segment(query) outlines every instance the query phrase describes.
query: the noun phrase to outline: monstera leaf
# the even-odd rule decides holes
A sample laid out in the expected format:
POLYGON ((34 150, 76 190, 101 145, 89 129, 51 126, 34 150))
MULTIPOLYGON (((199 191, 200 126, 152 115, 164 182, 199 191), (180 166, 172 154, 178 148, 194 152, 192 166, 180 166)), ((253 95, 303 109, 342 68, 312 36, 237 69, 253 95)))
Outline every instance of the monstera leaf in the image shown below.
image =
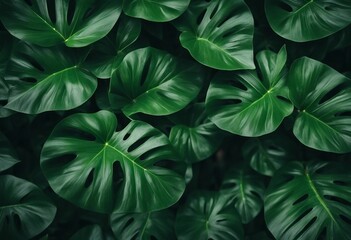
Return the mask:
POLYGON ((241 221, 245 224, 251 222, 260 212, 263 206, 263 197, 265 189, 262 177, 251 170, 242 168, 243 169, 231 169, 227 174, 223 181, 222 186, 222 190, 228 193, 229 196, 234 200, 235 206, 237 210, 241 217, 241 221))
POLYGON ((116 26, 112 30, 105 38, 95 44, 94 45, 89 55, 85 64, 97 77, 102 78, 110 78, 113 72, 120 64, 127 53, 133 50, 131 45, 136 41, 139 36, 141 29, 141 24, 140 20, 132 18, 122 15, 119 19, 116 26))
POLYGON ((19 162, 17 155, 9 141, 6 137, 7 136, 3 135, 0 131, 0 172, 6 170, 10 168, 19 162))
POLYGON ((56 213, 56 208, 39 188, 33 184, 22 179, 9 175, 2 175, 0 179, 0 228, 1 238, 6 239, 29 239, 46 229, 53 220, 56 213))
POLYGON ((266 193, 265 201, 264 205, 265 209, 265 217, 268 228, 277 239, 307 239, 311 240, 318 239, 344 239, 350 239, 351 233, 351 183, 349 169, 349 165, 343 165, 339 163, 339 167, 334 167, 332 164, 319 161, 308 163, 293 162, 286 165, 275 174, 266 193))
POLYGON ((296 160, 300 152, 296 146, 294 142, 290 141, 288 137, 283 135, 269 135, 259 138, 250 139, 244 144, 243 149, 243 155, 245 159, 250 163, 251 168, 263 175, 269 176, 273 176, 275 172, 287 162, 290 161, 296 160))
POLYGON ((330 67, 322 63, 306 57, 304 57, 297 60, 292 64, 289 75, 288 83, 290 91, 290 98, 299 111, 297 118, 294 125, 293 131, 298 140, 305 145, 319 150, 340 153, 351 152, 351 130, 350 126, 351 118, 351 80, 330 67))
POLYGON ((141 18, 149 21, 160 22, 164 22, 172 20, 180 16, 187 8, 191 0, 160 0, 156 1, 152 0, 131 0, 123 2, 123 12, 132 17, 141 18))
POLYGON ((86 70, 80 66, 82 60, 75 56, 81 52, 72 51, 60 47, 48 48, 42 48, 22 42, 16 46, 16 50, 11 59, 5 79, 10 87, 10 91, 8 101, 6 108, 24 113, 35 114, 47 111, 58 110, 68 110, 79 106, 88 100, 93 94, 97 86, 96 78, 86 70))
POLYGON ((81 239, 88 240, 107 240, 110 238, 105 237, 104 233, 100 226, 95 224, 93 225, 89 225, 85 227, 84 227, 74 234, 70 239, 71 240, 83 240, 81 239))
POLYGON ((212 155, 218 148, 221 143, 222 135, 219 130, 208 118, 205 112, 205 107, 203 103, 197 103, 182 111, 173 116, 172 119, 177 124, 171 128, 170 136, 169 137, 170 141, 178 153, 180 159, 188 163, 194 163, 205 159, 212 155), (187 115, 187 119, 183 117, 187 115))
POLYGON ((284 46, 277 54, 268 50, 259 52, 256 57, 258 65, 260 69, 260 75, 254 71, 250 70, 235 72, 220 72, 212 81, 208 90, 206 100, 206 105, 210 119, 220 128, 229 132, 243 136, 259 136, 270 133, 277 129, 285 117, 291 114, 293 110, 293 105, 287 100, 288 96, 288 90, 285 85, 286 79, 285 77, 286 73, 285 65, 287 56, 284 46), (258 77, 261 76, 262 80, 258 77))
POLYGON ((349 0, 336 0, 332 1, 326 0, 320 0, 316 1, 312 0, 267 0, 265 3, 265 10, 268 21, 274 31, 281 36, 292 41, 301 42, 309 41, 319 39, 330 35, 342 29, 351 23, 351 5, 349 0))
POLYGON ((243 239, 243 229, 240 218, 231 199, 226 195, 215 192, 197 192, 190 197, 177 213, 176 223, 175 228, 176 226, 177 239, 181 240, 196 239, 212 239, 216 240, 239 239, 243 239))
POLYGON ((12 115, 13 111, 10 110, 3 107, 7 104, 9 95, 9 88, 7 84, 4 79, 0 76, 0 118, 8 117, 8 116, 12 115))
POLYGON ((151 115, 167 115, 173 113, 182 109, 196 97, 201 88, 203 74, 199 66, 190 62, 178 59, 165 52, 150 47, 136 50, 126 55, 119 67, 113 74, 110 86, 110 98, 111 106, 116 109, 122 109, 123 113, 128 116, 139 112, 151 115))
POLYGON ((165 210, 157 212, 142 213, 112 214, 111 217, 111 227, 114 233, 115 237, 119 240, 133 240, 131 239, 151 240, 175 239, 174 224, 175 217, 173 213, 169 210, 165 210))
POLYGON ((45 175, 54 191, 62 197, 85 209, 101 212, 144 212, 166 208, 178 201, 184 190, 184 183, 182 177, 166 167, 160 167, 166 160, 170 160, 172 153, 170 145, 166 136, 156 129, 145 123, 138 121, 133 121, 120 131, 116 133, 117 121, 113 113, 103 110, 97 113, 87 114, 76 114, 62 120, 55 128, 43 147, 41 158, 41 166, 45 175))
POLYGON ((218 69, 224 70, 253 69, 255 68, 253 61, 253 48, 252 44, 253 38, 253 29, 254 25, 253 18, 249 9, 243 0, 232 1, 220 0, 205 1, 195 0, 190 5, 188 9, 175 24, 181 32, 180 39, 181 45, 188 50, 194 59, 207 66, 218 69))
POLYGON ((112 29, 118 18, 121 12, 121 0, 110 1, 102 0, 57 0, 53 1, 41 0, 14 0, 12 1, 0 0, 0 19, 10 33, 19 39, 45 47, 52 46, 63 43, 70 47, 81 47, 86 46, 104 37, 112 29))

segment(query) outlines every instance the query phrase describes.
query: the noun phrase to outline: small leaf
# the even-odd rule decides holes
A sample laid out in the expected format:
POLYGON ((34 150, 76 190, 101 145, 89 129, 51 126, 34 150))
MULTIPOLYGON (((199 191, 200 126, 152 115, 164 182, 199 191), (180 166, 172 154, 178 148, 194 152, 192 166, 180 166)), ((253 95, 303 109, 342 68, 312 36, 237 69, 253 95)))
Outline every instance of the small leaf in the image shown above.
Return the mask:
POLYGON ((252 40, 253 42, 253 32, 254 24, 252 15, 249 9, 243 0, 230 1, 224 0, 201 1, 192 1, 188 9, 175 23, 176 27, 181 31, 180 40, 182 46, 188 50, 194 59, 206 66, 222 70, 254 69, 252 40))
POLYGON ((9 175, 2 175, 0 179, 0 228, 1 238, 6 239, 29 239, 45 230, 54 219, 56 212, 56 208, 39 188, 33 184, 22 179, 9 175))
POLYGON ((264 205, 266 222, 269 229, 276 239, 309 239, 311 240, 324 238, 327 239, 350 239, 351 233, 351 226, 350 222, 351 216, 351 183, 350 179, 349 168, 341 164, 338 166, 320 161, 305 164, 298 162, 291 162, 286 165, 275 174, 267 190, 264 205))
POLYGON ((166 136, 148 124, 140 121, 131 121, 122 131, 116 132, 117 122, 114 114, 104 110, 90 114, 75 114, 62 120, 55 128, 43 147, 41 155, 41 166, 45 175, 54 191, 63 198, 83 208, 93 211, 107 213, 113 211, 120 213, 129 212, 145 212, 158 210, 166 208, 178 201, 184 191, 185 185, 182 177, 166 167, 161 167, 165 160, 172 160, 172 152, 170 144, 166 136))
POLYGON ((10 168, 19 162, 17 155, 9 141, 6 137, 7 136, 3 135, 0 131, 0 172, 6 170, 10 168))
POLYGON ((167 115, 180 110, 192 101, 198 94, 201 88, 203 75, 199 66, 186 60, 178 59, 167 53, 150 47, 136 50, 127 54, 120 66, 113 74, 110 86, 110 98, 111 106, 115 109, 121 109, 125 115, 130 116, 136 113, 142 113, 152 115, 167 115))
POLYGON ((286 70, 285 65, 287 57, 285 47, 283 47, 278 54, 267 50, 259 52, 256 57, 260 71, 260 75, 255 71, 250 70, 233 72, 221 72, 215 76, 211 83, 206 96, 206 106, 210 119, 220 128, 229 132, 243 136, 261 136, 275 131, 281 123, 285 117, 289 116, 293 110, 293 106, 288 99, 288 90, 285 85, 286 79, 286 70), (258 79, 261 74, 262 80, 258 79))
POLYGON ((319 150, 340 153, 351 152, 351 131, 350 127, 351 117, 351 80, 325 64, 309 58, 304 57, 294 61, 289 72, 288 83, 290 91, 290 98, 293 103, 299 110, 294 126, 293 131, 298 140, 307 146, 319 150))

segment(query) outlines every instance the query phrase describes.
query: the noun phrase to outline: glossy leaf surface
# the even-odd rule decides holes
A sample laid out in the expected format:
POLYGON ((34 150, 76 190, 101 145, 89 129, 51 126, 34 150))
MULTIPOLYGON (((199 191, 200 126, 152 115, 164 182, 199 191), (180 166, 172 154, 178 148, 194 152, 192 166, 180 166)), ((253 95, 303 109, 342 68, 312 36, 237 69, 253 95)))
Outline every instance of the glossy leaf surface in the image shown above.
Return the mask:
POLYGON ((332 164, 319 161, 305 164, 298 162, 293 162, 286 165, 274 176, 266 193, 265 202, 265 217, 267 225, 269 229, 276 239, 308 239, 313 240, 322 237, 326 239, 349 239, 351 235, 351 207, 350 203, 351 193, 351 182, 348 167, 342 166, 335 168, 332 164))
POLYGON ((267 0, 265 3, 265 10, 268 21, 274 31, 281 36, 292 41, 301 42, 309 41, 319 39, 330 35, 342 29, 351 23, 351 5, 349 0, 336 0, 332 1, 324 0, 267 0))
POLYGON ((28 239, 38 234, 47 228, 54 218, 56 213, 56 208, 39 188, 33 184, 24 180, 11 175, 0 175, 0 226, 1 238, 6 239, 28 239))
POLYGON ((169 160, 172 154, 169 142, 166 136, 148 124, 138 121, 132 121, 122 130, 116 133, 117 122, 115 115, 107 111, 100 111, 92 114, 75 114, 61 121, 55 128, 43 148, 41 156, 41 166, 45 175, 54 191, 62 197, 83 208, 99 212, 143 212, 166 208, 178 201, 184 190, 184 183, 181 176, 168 168, 157 166, 165 160, 169 160))
POLYGON ((121 12, 122 4, 121 0, 109 1, 111 0, 56 0, 54 1, 40 0, 27 1, 23 0, 14 0, 12 1, 0 0, 0 19, 10 33, 19 39, 45 47, 57 45, 63 43, 70 47, 81 47, 86 46, 104 37, 112 28, 116 22, 121 12))
POLYGON ((243 239, 243 230, 240 218, 231 199, 227 196, 214 192, 198 192, 191 196, 190 196, 186 203, 180 208, 177 214, 176 225, 175 224, 177 236, 179 240, 196 239, 211 239, 216 240, 239 239, 243 239))
POLYGON ((309 147, 324 151, 343 153, 351 151, 351 80, 325 64, 309 58, 304 57, 296 60, 292 65, 290 70, 288 83, 290 91, 290 99, 299 111, 294 126, 293 132, 300 142, 309 147))
POLYGON ((175 216, 171 211, 167 210, 156 212, 142 213, 112 214, 111 217, 111 227, 114 233, 115 237, 119 240, 133 240, 131 239, 150 240, 175 239, 174 224, 175 216))
POLYGON ((186 12, 175 23, 177 27, 181 32, 180 39, 182 46, 188 50, 194 59, 207 66, 218 69, 224 70, 255 69, 253 61, 253 48, 252 43, 254 22, 250 11, 245 2, 241 0, 233 1, 220 0, 204 1, 193 1, 186 12))
POLYGON ((10 88, 8 102, 5 107, 12 110, 24 113, 35 114, 47 111, 58 110, 68 110, 79 106, 88 100, 93 94, 97 86, 96 78, 86 70, 81 67, 81 59, 77 59, 76 54, 82 53, 68 50, 60 47, 48 48, 40 48, 36 46, 27 44, 22 42, 16 46, 16 50, 11 59, 5 79, 10 88))
POLYGON ((172 20, 180 16, 187 8, 191 0, 159 0, 155 1, 151 0, 131 0, 123 2, 123 12, 132 17, 145 19, 145 20, 157 22, 164 22, 172 20))
POLYGON ((15 164, 19 162, 18 157, 13 147, 5 135, 0 132, 0 172, 8 169, 15 165, 15 164))
POLYGON ((285 65, 287 57, 285 47, 283 47, 277 54, 268 50, 259 52, 256 57, 260 72, 249 70, 237 72, 221 72, 215 76, 211 83, 206 96, 206 106, 210 119, 220 128, 229 132, 243 136, 259 136, 270 133, 277 129, 285 117, 291 114, 293 110, 293 105, 287 100, 288 96, 288 90, 286 87, 286 70, 285 65))
POLYGON ((113 74, 110 86, 110 101, 113 108, 122 110, 125 115, 129 116, 136 113, 143 113, 151 115, 167 115, 173 113, 182 109, 196 97, 201 88, 203 74, 200 67, 194 63, 176 58, 169 54, 154 48, 149 47, 147 48, 139 49, 129 53, 124 59, 117 70, 113 74))

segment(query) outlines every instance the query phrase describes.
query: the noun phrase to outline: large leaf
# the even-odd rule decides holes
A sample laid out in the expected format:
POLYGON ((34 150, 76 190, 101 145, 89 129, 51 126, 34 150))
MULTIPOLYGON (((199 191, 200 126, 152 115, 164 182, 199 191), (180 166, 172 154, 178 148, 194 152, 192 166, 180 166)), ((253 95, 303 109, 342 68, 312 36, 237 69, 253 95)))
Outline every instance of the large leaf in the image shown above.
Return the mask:
POLYGON ((57 125, 44 145, 41 156, 41 166, 45 175, 54 191, 62 197, 83 208, 100 212, 109 212, 113 210, 117 212, 144 212, 166 208, 178 201, 184 190, 184 182, 181 176, 168 168, 157 166, 172 158, 172 151, 167 137, 159 131, 148 124, 138 121, 133 121, 120 131, 116 133, 117 121, 114 114, 104 110, 90 114, 76 114, 66 118, 57 125))
POLYGON ((133 49, 131 45, 136 41, 139 36, 141 29, 141 24, 140 20, 132 18, 122 15, 119 19, 116 25, 106 37, 100 41, 93 45, 93 47, 87 59, 86 65, 97 77, 102 78, 110 78, 113 72, 119 65, 122 61, 126 54, 133 49))
POLYGON ((265 10, 268 21, 273 30, 282 37, 299 42, 309 41, 319 39, 330 35, 345 27, 351 23, 351 5, 349 0, 335 0, 331 1, 327 0, 320 0, 316 1, 312 0, 265 0, 265 10))
POLYGON ((181 31, 180 40, 182 46, 187 49, 194 58, 201 63, 210 67, 223 70, 254 69, 252 39, 253 41, 253 29, 254 25, 253 18, 249 9, 243 0, 230 1, 224 0, 218 0, 206 1, 194 0, 190 5, 188 9, 176 23, 177 28, 181 31))
POLYGON ((164 210, 157 212, 142 213, 112 214, 111 217, 111 227, 114 233, 115 237, 119 240, 130 240, 134 239, 143 240, 159 240, 168 239, 170 240, 175 239, 174 224, 175 217, 173 213, 169 210, 164 210))
POLYGON ((286 86, 286 70, 285 65, 287 57, 285 47, 283 47, 277 54, 268 50, 260 51, 256 57, 260 72, 256 74, 256 71, 250 70, 235 72, 221 72, 214 77, 207 92, 206 105, 210 119, 220 128, 235 134, 246 136, 259 136, 270 133, 276 130, 286 116, 290 115, 293 110, 293 105, 287 100, 288 96, 288 92, 286 86))
POLYGON ((167 53, 150 47, 139 49, 129 53, 124 59, 117 70, 113 74, 110 86, 110 101, 113 108, 120 109, 128 116, 138 112, 153 115, 165 115, 173 113, 182 109, 196 97, 201 88, 203 74, 199 66, 186 60, 178 59, 167 53))
POLYGON ((123 12, 132 17, 141 18, 149 21, 160 22, 164 22, 172 20, 180 16, 187 8, 191 0, 156 0, 158 1, 150 0, 131 0, 123 2, 123 12))
POLYGON ((205 111, 205 107, 203 103, 197 103, 182 111, 176 114, 176 116, 172 116, 172 120, 177 123, 176 125, 171 128, 170 136, 169 137, 170 141, 178 153, 181 160, 190 163, 198 162, 207 158, 213 154, 218 148, 221 143, 222 135, 220 131, 216 126, 216 125, 209 120, 205 111))
POLYGON ((65 49, 60 47, 48 48, 40 48, 36 46, 27 44, 22 42, 16 46, 16 51, 13 55, 9 64, 7 74, 4 78, 10 87, 10 92, 6 108, 20 112, 33 114, 55 110, 66 110, 78 107, 89 99, 93 94, 97 86, 96 78, 86 70, 81 67, 82 60, 75 56, 82 56, 82 52, 65 49))
POLYGON ((265 188, 262 177, 256 173, 247 169, 244 168, 240 169, 231 169, 227 174, 222 183, 222 190, 226 191, 233 200, 236 208, 241 217, 242 223, 248 223, 254 219, 258 215, 262 209, 263 205, 263 197, 265 188))
POLYGON ((51 46, 63 43, 70 47, 81 47, 86 46, 104 37, 112 28, 116 22, 121 12, 122 3, 121 0, 57 0, 53 1, 43 0, 33 0, 29 1, 23 0, 12 0, 14 1, 0 0, 0 19, 9 32, 17 38, 42 46, 51 46))
POLYGON ((351 233, 351 180, 349 170, 349 165, 345 165, 340 164, 337 169, 332 164, 319 161, 305 164, 298 162, 293 162, 286 165, 275 174, 266 193, 265 201, 264 205, 265 209, 265 217, 268 228, 277 239, 350 239, 351 233))
POLYGON ((339 153, 351 152, 351 80, 330 67, 322 63, 306 57, 298 59, 294 61, 290 69, 288 83, 290 91, 290 98, 299 111, 295 122, 293 131, 298 140, 307 146, 320 150, 339 153))
POLYGON ((189 198, 185 204, 178 211, 175 225, 177 236, 179 240, 198 239, 211 239, 216 240, 239 239, 243 239, 244 233, 240 218, 230 197, 216 192, 198 192, 189 197, 189 198))
POLYGON ((1 238, 6 239, 28 239, 38 234, 47 228, 54 218, 56 213, 56 208, 39 188, 33 184, 22 179, 9 175, 0 176, 0 228, 1 238))
POLYGON ((278 134, 280 135, 268 135, 263 137, 250 139, 244 144, 242 149, 245 160, 249 162, 251 167, 253 169, 261 174, 268 176, 273 176, 275 172, 287 162, 290 161, 296 160, 300 152, 294 143, 286 136, 278 134))
POLYGON ((8 169, 15 165, 15 164, 19 162, 18 157, 13 147, 5 135, 0 132, 0 172, 8 169))

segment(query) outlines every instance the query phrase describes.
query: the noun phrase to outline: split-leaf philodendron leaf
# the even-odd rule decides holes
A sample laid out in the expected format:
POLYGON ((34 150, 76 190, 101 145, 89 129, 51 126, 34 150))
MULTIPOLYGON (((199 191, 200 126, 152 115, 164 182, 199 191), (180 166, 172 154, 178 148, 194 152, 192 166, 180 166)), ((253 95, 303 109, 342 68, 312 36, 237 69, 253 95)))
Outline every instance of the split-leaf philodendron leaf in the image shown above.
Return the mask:
POLYGON ((166 160, 171 161, 172 151, 167 137, 159 131, 148 124, 138 121, 131 121, 122 131, 116 132, 117 120, 113 113, 103 110, 96 113, 88 114, 75 114, 63 120, 57 125, 44 146, 41 155, 41 167, 51 186, 57 194, 83 208, 106 213, 113 211, 118 212, 141 212, 157 210, 166 208, 178 201, 184 190, 184 182, 181 176, 169 169, 158 165, 166 160))

